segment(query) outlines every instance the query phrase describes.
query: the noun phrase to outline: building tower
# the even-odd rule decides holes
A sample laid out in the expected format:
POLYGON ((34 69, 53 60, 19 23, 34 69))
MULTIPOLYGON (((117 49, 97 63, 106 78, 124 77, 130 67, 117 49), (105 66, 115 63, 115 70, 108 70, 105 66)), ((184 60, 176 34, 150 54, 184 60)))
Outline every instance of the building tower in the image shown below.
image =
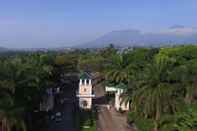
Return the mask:
POLYGON ((79 84, 79 88, 77 97, 79 98, 79 107, 83 109, 91 109, 92 107, 92 98, 96 96, 93 93, 92 86, 92 82, 91 75, 89 75, 89 74, 85 72, 81 74, 80 77, 79 84))

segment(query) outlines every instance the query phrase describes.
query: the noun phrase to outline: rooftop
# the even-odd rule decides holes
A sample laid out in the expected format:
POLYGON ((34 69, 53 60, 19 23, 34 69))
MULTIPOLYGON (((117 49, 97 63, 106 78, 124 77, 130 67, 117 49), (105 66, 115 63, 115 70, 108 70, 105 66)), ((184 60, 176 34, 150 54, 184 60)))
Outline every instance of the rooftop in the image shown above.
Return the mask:
POLYGON ((92 77, 89 73, 85 72, 84 72, 80 73, 80 74, 79 78, 82 79, 91 79, 92 77))
POLYGON ((105 84, 107 85, 105 86, 112 87, 119 89, 126 89, 127 87, 127 85, 123 83, 115 83, 107 81, 106 82, 105 84))

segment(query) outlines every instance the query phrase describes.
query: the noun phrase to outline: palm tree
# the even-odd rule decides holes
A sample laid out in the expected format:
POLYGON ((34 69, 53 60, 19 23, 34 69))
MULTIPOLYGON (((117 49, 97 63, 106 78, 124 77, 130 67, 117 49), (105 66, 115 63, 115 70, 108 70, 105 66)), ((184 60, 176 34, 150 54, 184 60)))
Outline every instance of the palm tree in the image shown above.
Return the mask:
MULTIPOLYGON (((135 61, 131 61, 134 59, 130 59, 130 54, 126 53, 122 53, 124 54, 117 54, 114 56, 112 58, 110 65, 107 67, 106 72, 106 78, 108 81, 114 83, 112 84, 117 86, 122 85, 126 85, 126 88, 122 87, 119 88, 124 88, 124 92, 122 95, 122 104, 123 102, 127 103, 131 103, 132 99, 133 91, 136 87, 139 71, 141 70, 140 67, 138 67, 135 61)), ((132 106, 131 104, 128 105, 132 106)))
POLYGON ((197 83, 197 60, 195 59, 193 60, 191 60, 185 64, 182 65, 178 67, 177 68, 175 71, 178 75, 179 74, 177 79, 179 79, 182 84, 183 88, 184 92, 185 90, 184 96, 185 98, 184 99, 186 104, 192 104, 193 100, 194 102, 194 97, 197 93, 197 85, 196 87, 197 83))
POLYGON ((25 123, 22 117, 23 110, 21 109, 23 108, 15 107, 14 105, 14 101, 13 97, 10 96, 13 95, 13 94, 15 90, 15 83, 13 81, 7 80, 1 80, 0 83, 0 91, 1 89, 0 96, 0 114, 1 130, 4 131, 11 131, 13 127, 20 129, 23 129, 21 130, 26 131, 25 123))
POLYGON ((22 116, 25 114, 29 114, 32 110, 33 112, 34 108, 39 106, 41 93, 40 92, 44 89, 52 86, 52 72, 53 68, 51 63, 47 63, 52 61, 47 61, 45 56, 41 56, 40 54, 35 54, 31 55, 30 53, 30 55, 12 57, 0 61, 0 117, 0 121, 2 125, 3 131, 9 131, 13 129, 11 128, 17 128, 22 130, 26 130, 25 125, 24 118, 28 116, 22 116))
POLYGON ((154 62, 153 64, 148 65, 144 72, 142 73, 144 73, 143 77, 141 81, 139 81, 139 86, 137 90, 134 90, 134 94, 132 99, 133 101, 133 108, 138 112, 144 117, 148 118, 152 118, 154 121, 155 127, 155 131, 158 131, 159 125, 160 120, 161 120, 163 114, 168 113, 174 113, 176 110, 176 102, 174 96, 173 98, 174 89, 173 85, 168 78, 170 74, 170 69, 168 63, 164 61, 157 62, 159 63, 154 62))
POLYGON ((106 79, 110 81, 114 81, 115 83, 119 83, 123 82, 124 83, 128 83, 129 74, 128 70, 129 66, 128 67, 129 63, 129 62, 126 56, 123 55, 125 54, 117 54, 113 56, 111 62, 107 68, 106 73, 106 79))
POLYGON ((22 112, 23 112, 21 108, 17 108, 13 106, 3 105, 5 106, 1 106, 0 109, 0 118, 2 125, 2 131, 10 131, 13 129, 11 128, 16 128, 22 130, 22 131, 26 131, 26 128, 25 123, 22 117, 22 112))

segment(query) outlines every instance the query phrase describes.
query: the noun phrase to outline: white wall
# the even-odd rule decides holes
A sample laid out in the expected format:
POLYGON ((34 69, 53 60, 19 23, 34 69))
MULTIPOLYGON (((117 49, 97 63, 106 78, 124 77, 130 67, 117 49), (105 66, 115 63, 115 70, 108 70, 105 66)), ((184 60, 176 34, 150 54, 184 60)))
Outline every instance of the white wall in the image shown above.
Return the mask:
POLYGON ((92 97, 94 97, 92 89, 92 83, 91 79, 87 80, 86 78, 83 82, 80 78, 79 87, 79 93, 78 91, 79 95, 78 93, 79 101, 79 106, 82 108, 87 109, 91 109, 92 107, 92 97), (88 102, 87 103, 87 104, 85 107, 83 104, 84 101, 88 102))

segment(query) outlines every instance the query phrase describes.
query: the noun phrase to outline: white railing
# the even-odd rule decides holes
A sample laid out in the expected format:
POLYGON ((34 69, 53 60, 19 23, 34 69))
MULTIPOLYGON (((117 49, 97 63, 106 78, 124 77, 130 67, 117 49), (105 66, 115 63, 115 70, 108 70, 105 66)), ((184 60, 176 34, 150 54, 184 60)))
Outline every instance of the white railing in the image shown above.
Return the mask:
POLYGON ((95 97, 95 95, 93 94, 77 94, 77 97, 95 97))

